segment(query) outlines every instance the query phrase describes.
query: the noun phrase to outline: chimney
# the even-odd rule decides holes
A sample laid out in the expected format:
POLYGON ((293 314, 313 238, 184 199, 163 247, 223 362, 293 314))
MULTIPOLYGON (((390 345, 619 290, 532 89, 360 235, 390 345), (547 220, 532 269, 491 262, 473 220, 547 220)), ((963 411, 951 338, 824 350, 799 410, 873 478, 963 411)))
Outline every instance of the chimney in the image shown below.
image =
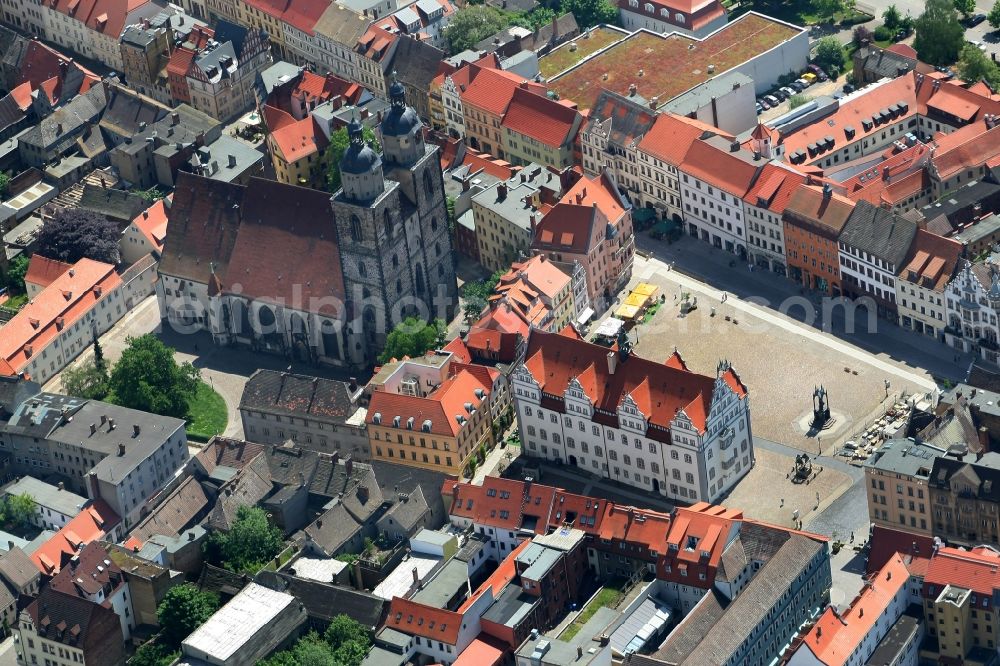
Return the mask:
POLYGON ((414 585, 419 585, 420 581, 419 575, 417 567, 414 566, 412 569, 412 573, 413 581, 414 585))
POLYGON ((171 125, 178 125, 179 123, 179 112, 175 111, 171 113, 171 125))
POLYGON ((829 183, 825 183, 823 187, 823 198, 828 199, 832 197, 832 188, 829 183))
POLYGON ((118 456, 124 456, 125 452, 125 447, 124 443, 119 443, 118 448, 118 456))
POLYGON ((113 431, 114 430, 116 426, 113 418, 109 418, 108 421, 109 431, 113 431))
POLYGON ((100 424, 103 426, 107 421, 107 416, 104 414, 101 415, 100 424))
POLYGON ((609 351, 607 354, 607 358, 608 370, 609 374, 614 375, 616 371, 618 363, 618 357, 617 352, 613 351, 609 351))
POLYGON ((91 436, 95 434, 97 429, 96 424, 92 423, 90 425, 90 434, 91 436))
POLYGON ((188 531, 187 534, 187 540, 190 542, 194 540, 195 536, 194 532, 192 531, 188 531))
POLYGON ((628 96, 630 97, 634 97, 637 93, 637 88, 636 84, 633 83, 629 85, 628 92, 628 96))
POLYGON ((323 522, 322 519, 317 519, 316 522, 317 529, 322 529, 323 522))
POLYGON ((738 152, 740 149, 740 144, 738 140, 734 140, 730 145, 730 152, 738 152))
POLYGON ((529 217, 530 221, 530 229, 533 238, 535 236, 537 224, 536 213, 532 212, 529 217))
POLYGON ((989 431, 985 426, 981 426, 978 430, 978 439, 981 446, 982 452, 983 454, 990 452, 989 431))
POLYGON ((13 550, 14 546, 15 548, 15 544, 13 541, 9 540, 8 541, 8 550, 13 550))
POLYGON ((230 154, 229 156, 228 154, 228 164, 229 168, 235 168, 237 165, 237 159, 235 155, 230 154))
POLYGON ((506 199, 507 193, 507 185, 504 183, 500 183, 497 188, 498 200, 503 201, 506 199))
POLYGON ((139 436, 141 432, 141 428, 139 424, 134 424, 133 427, 133 434, 134 438, 139 436))
POLYGON ((353 569, 354 575, 354 582, 355 586, 358 591, 364 591, 364 588, 360 563, 360 559, 355 560, 353 569))
POLYGON ((345 460, 346 475, 349 477, 351 476, 353 467, 353 462, 351 457, 347 457, 345 460))

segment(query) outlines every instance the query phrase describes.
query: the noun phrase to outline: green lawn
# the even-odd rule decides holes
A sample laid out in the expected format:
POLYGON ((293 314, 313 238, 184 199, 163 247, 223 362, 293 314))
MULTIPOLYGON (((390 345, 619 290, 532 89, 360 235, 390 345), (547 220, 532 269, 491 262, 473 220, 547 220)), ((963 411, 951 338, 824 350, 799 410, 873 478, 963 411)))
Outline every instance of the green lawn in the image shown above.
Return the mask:
POLYGON ((621 590, 614 584, 609 584, 604 586, 582 610, 577 617, 564 631, 558 638, 563 641, 569 641, 575 636, 597 611, 601 607, 614 607, 619 601, 622 594, 621 590))
POLYGON ((19 294, 9 298, 2 306, 3 307, 16 312, 26 305, 29 300, 27 294, 19 294))
POLYGON ((198 441, 207 441, 213 436, 223 433, 226 429, 228 418, 228 411, 224 400, 220 394, 203 381, 199 381, 197 390, 189 404, 189 413, 187 431, 188 438, 198 441))

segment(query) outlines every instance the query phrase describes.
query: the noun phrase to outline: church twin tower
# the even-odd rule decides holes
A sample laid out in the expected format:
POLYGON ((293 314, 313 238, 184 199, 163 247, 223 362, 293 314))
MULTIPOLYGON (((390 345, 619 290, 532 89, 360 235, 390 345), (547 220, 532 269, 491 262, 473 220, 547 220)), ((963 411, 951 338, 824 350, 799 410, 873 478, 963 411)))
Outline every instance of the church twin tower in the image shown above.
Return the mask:
POLYGON ((347 126, 351 142, 340 164, 342 188, 332 198, 349 312, 345 357, 358 365, 373 363, 393 325, 411 314, 427 322, 437 317, 451 320, 457 308, 457 282, 438 149, 423 142, 422 123, 413 108, 406 105, 404 88, 397 80, 390 88, 391 107, 380 124, 381 155, 364 141, 362 124, 355 119, 347 126))

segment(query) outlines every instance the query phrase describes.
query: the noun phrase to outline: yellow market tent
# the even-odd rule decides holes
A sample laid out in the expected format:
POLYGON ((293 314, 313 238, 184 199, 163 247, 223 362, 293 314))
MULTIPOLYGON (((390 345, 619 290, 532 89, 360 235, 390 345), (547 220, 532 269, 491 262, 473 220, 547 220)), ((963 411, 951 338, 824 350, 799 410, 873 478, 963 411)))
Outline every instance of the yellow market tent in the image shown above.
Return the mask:
POLYGON ((638 315, 640 308, 633 305, 623 304, 616 311, 614 316, 620 319, 627 320, 632 320, 638 315))

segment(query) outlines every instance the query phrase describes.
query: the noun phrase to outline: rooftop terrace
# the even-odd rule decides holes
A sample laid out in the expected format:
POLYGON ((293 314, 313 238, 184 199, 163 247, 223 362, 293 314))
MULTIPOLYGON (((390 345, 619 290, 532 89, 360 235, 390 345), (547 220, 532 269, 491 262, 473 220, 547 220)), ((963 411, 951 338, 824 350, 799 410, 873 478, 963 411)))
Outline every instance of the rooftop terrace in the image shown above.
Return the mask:
POLYGON ((630 84, 636 84, 638 94, 647 100, 657 97, 660 104, 789 40, 801 32, 800 28, 751 12, 739 18, 701 40, 675 33, 664 36, 643 30, 638 31, 606 50, 582 62, 577 66, 549 82, 549 87, 565 99, 575 101, 582 108, 591 108, 602 87, 627 96, 630 84))

